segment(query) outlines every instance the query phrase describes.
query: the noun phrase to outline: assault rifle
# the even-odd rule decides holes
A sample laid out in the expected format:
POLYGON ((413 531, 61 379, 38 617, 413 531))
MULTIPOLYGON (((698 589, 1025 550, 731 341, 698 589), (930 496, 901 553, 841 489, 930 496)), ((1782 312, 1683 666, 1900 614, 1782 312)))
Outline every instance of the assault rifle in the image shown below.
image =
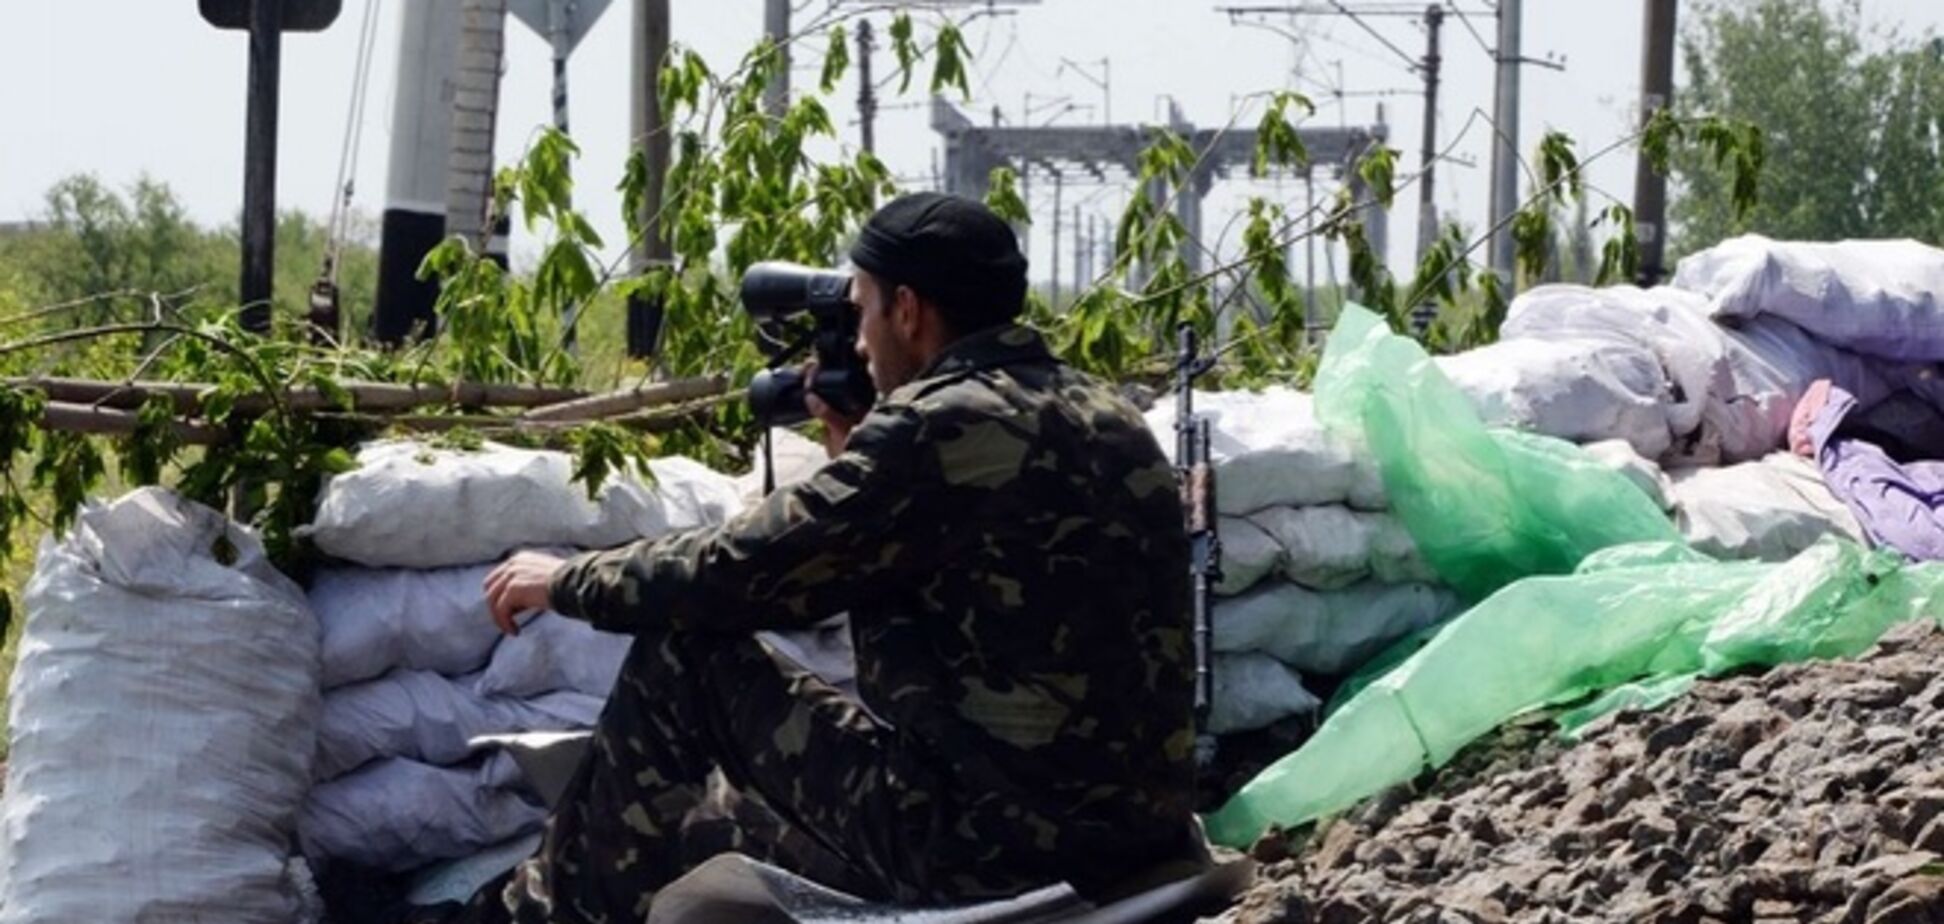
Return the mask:
POLYGON ((1174 423, 1176 439, 1175 463, 1191 550, 1190 563, 1195 661, 1194 711, 1196 731, 1196 759, 1204 767, 1214 759, 1215 739, 1208 727, 1213 694, 1211 606, 1213 589, 1221 580, 1221 549, 1215 505, 1216 483, 1210 456, 1210 422, 1194 416, 1192 388, 1195 380, 1214 366, 1215 357, 1199 357, 1197 338, 1191 326, 1185 323, 1178 326, 1178 351, 1175 367, 1176 410, 1174 423))

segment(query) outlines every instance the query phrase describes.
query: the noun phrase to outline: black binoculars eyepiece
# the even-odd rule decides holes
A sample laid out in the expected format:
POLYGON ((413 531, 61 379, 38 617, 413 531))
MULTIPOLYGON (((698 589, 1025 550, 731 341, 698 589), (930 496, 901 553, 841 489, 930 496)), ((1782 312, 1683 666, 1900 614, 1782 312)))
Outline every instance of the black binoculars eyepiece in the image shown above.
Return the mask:
POLYGON ((846 416, 860 417, 875 400, 875 391, 862 358, 857 355, 858 312, 850 297, 850 274, 784 262, 765 262, 752 265, 744 274, 741 286, 741 304, 763 331, 771 367, 755 376, 749 387, 749 403, 759 423, 765 426, 789 426, 809 418, 805 397, 813 393, 846 416), (816 357, 818 369, 814 381, 808 381, 794 362, 807 348, 816 357), (807 333, 797 319, 805 314, 811 319, 807 333), (793 327, 801 332, 789 340, 793 327))

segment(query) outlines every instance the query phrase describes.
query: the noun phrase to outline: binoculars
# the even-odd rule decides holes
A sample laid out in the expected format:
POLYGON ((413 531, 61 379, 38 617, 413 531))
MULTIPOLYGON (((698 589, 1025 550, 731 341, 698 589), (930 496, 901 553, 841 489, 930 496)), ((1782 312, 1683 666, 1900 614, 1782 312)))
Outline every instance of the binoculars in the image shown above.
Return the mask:
POLYGON ((863 360, 855 353, 859 316, 850 296, 851 277, 847 273, 784 262, 755 263, 743 275, 740 294, 742 305, 757 325, 771 367, 757 374, 749 386, 749 403, 758 422, 764 426, 789 426, 810 418, 805 397, 813 393, 847 417, 860 417, 874 402, 875 390, 863 360), (807 350, 816 357, 817 370, 813 379, 807 379, 795 363, 807 350))

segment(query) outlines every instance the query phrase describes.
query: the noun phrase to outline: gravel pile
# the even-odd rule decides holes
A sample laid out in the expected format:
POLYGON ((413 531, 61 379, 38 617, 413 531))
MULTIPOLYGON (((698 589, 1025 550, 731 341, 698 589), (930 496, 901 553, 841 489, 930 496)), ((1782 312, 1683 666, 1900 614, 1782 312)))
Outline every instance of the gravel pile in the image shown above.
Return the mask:
POLYGON ((1844 921, 1865 924, 1944 921, 1944 633, 1922 622, 1895 629, 1868 655, 1855 661, 1804 664, 1706 682, 1665 710, 1604 719, 1576 746, 1554 745, 1536 724, 1465 756, 1422 795, 1395 790, 1294 841, 1266 839, 1255 850, 1266 862, 1254 887, 1219 919, 1225 922, 1577 922, 1581 921, 1718 922, 1844 921))

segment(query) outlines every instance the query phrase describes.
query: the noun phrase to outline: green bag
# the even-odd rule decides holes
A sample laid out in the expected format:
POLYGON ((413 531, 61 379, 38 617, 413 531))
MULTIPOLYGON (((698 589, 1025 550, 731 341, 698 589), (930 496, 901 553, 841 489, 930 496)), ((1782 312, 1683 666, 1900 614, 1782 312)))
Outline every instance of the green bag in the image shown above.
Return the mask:
POLYGON ((1904 565, 1898 557, 1835 539, 1827 539, 1784 564, 1710 562, 1697 556, 1667 563, 1664 545, 1616 549, 1616 558, 1595 557, 1576 575, 1535 577, 1512 584, 1456 619, 1411 658, 1355 695, 1300 749, 1268 767, 1206 821, 1210 837, 1218 843, 1245 847, 1270 824, 1289 826, 1315 820, 1446 763, 1462 746, 1529 709, 1617 690, 1567 717, 1574 728, 1619 708, 1660 704, 1685 689, 1692 679, 1741 667, 1856 655, 1898 621, 1937 616, 1944 605, 1944 564, 1904 565))
POLYGON ((1363 443, 1378 462, 1391 508, 1405 525, 1428 564, 1467 600, 1474 602, 1527 575, 1570 573, 1590 552, 1627 542, 1678 541, 1680 537, 1663 512, 1638 487, 1563 440, 1510 431, 1488 431, 1469 399, 1446 378, 1418 343, 1392 333, 1382 319, 1361 307, 1348 305, 1329 339, 1315 387, 1315 410, 1325 426, 1363 443))

